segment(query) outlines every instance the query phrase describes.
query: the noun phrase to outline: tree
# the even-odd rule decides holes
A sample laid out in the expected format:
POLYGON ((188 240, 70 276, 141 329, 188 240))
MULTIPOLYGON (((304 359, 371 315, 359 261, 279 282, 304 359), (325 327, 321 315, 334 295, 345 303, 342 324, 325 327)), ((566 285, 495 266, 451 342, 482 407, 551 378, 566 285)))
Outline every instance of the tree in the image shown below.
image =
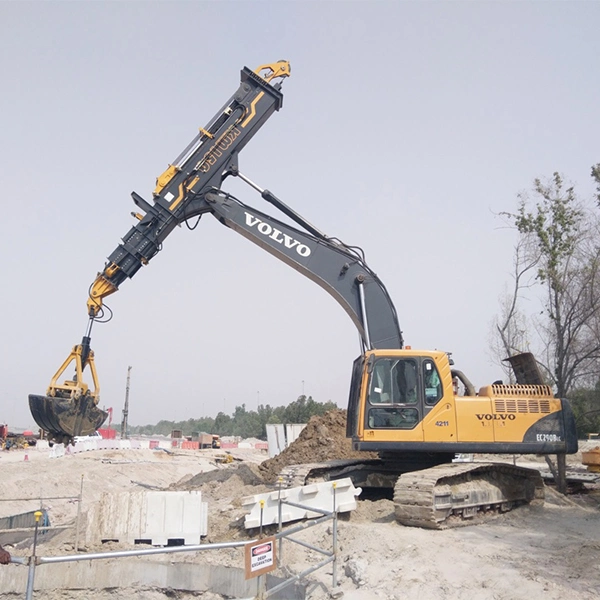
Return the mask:
MULTIPOLYGON (((501 316, 496 323, 499 345, 511 355, 519 351, 533 350, 559 397, 565 397, 572 388, 596 384, 600 357, 600 228, 597 213, 588 208, 578 199, 572 186, 567 186, 559 174, 555 173, 549 181, 535 180, 532 199, 526 194, 521 194, 517 213, 503 213, 518 231, 519 241, 516 252, 513 294, 505 303, 501 316), (524 290, 535 287, 541 292, 538 298, 540 308, 532 314, 522 310, 524 290)), ((600 186, 600 164, 592 169, 592 177, 600 186)))
POLYGON ((578 436, 583 439, 589 433, 596 433, 600 432, 600 379, 596 384, 594 388, 587 388, 575 389, 570 393, 570 397, 577 426, 578 436))
MULTIPOLYGON (((529 347, 527 321, 527 317, 520 307, 519 301, 524 291, 532 286, 530 274, 538 262, 539 258, 535 252, 531 252, 531 244, 530 240, 523 238, 518 240, 515 250, 515 255, 513 263, 513 279, 511 292, 501 298, 500 314, 495 318, 492 342, 492 352, 498 362, 503 365, 502 360, 520 352, 529 347)), ((507 365, 502 367, 511 383, 515 382, 512 370, 507 365)))
POLYGON ((214 427, 214 431, 210 432, 217 434, 221 436, 232 435, 233 425, 232 418, 228 415, 220 411, 215 418, 214 427))
POLYGON ((592 167, 591 175, 594 180, 596 184, 596 200, 600 208, 600 163, 599 163, 592 167))
POLYGON ((310 418, 315 415, 321 415, 330 410, 338 407, 332 402, 321 403, 317 402, 310 396, 301 395, 293 402, 286 406, 283 415, 283 419, 279 422, 288 423, 307 423, 310 418))
POLYGON ((312 397, 300 396, 297 400, 285 406, 272 407, 268 405, 259 405, 256 411, 248 411, 245 404, 236 407, 232 416, 219 412, 215 418, 205 417, 180 422, 162 421, 155 425, 136 426, 130 428, 132 434, 143 434, 150 435, 155 434, 170 435, 172 430, 180 429, 185 437, 195 432, 213 433, 222 436, 238 436, 244 438, 253 438, 266 439, 266 424, 287 423, 305 423, 314 415, 321 415, 330 410, 337 408, 334 402, 318 403, 312 397))

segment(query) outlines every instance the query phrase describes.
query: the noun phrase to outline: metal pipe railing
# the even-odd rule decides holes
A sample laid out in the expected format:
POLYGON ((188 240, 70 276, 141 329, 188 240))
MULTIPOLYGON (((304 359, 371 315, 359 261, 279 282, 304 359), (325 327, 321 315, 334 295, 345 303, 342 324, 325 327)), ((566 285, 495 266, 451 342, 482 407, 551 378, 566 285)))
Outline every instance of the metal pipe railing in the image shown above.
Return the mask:
MULTIPOLYGON (((27 531, 35 531, 36 526, 31 526, 29 527, 12 528, 4 529, 0 529, 0 533, 24 532, 27 531)), ((43 533, 47 531, 54 530, 72 529, 73 525, 66 525, 62 526, 41 526, 40 529, 43 533)))
POLYGON ((98 553, 90 553, 49 557, 37 557, 37 564, 50 564, 64 562, 75 562, 80 561, 104 559, 163 554, 169 554, 185 552, 195 552, 209 550, 242 547, 249 543, 255 542, 258 540, 249 540, 251 541, 229 542, 210 544, 194 545, 160 548, 156 548, 141 550, 113 551, 98 553))
MULTIPOLYGON (((329 511, 279 499, 279 530, 274 536, 280 543, 279 567, 281 564, 281 543, 284 538, 327 557, 318 563, 289 578, 266 591, 264 575, 258 576, 258 598, 267 598, 286 587, 331 563, 333 564, 333 587, 337 587, 337 522, 336 485, 333 481, 333 510, 329 511), (332 550, 326 550, 292 537, 295 534, 330 520, 333 522, 332 531, 332 550), (319 517, 292 527, 284 531, 283 529, 281 505, 285 504, 323 515, 319 517)), ((36 566, 46 564, 85 561, 188 552, 198 552, 242 547, 258 542, 261 538, 243 541, 158 548, 88 553, 47 557, 37 556, 36 551, 38 534, 40 529, 39 522, 42 514, 39 510, 36 514, 36 523, 32 556, 27 558, 11 556, 11 563, 29 565, 26 596, 26 600, 32 600, 36 566)), ((42 529, 63 529, 69 526, 45 527, 42 529)), ((81 500, 83 489, 83 477, 82 488, 78 497, 67 497, 81 500)), ((28 530, 31 528, 22 528, 9 531, 28 530)), ((262 528, 262 510, 261 512, 261 530, 262 528)))

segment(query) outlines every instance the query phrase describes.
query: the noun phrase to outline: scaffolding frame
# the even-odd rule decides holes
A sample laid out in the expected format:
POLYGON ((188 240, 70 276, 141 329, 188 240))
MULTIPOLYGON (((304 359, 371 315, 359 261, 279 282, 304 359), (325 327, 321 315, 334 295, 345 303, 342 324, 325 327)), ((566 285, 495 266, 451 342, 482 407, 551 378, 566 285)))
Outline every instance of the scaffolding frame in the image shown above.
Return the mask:
MULTIPOLYGON (((277 568, 283 568, 283 540, 300 545, 326 557, 323 560, 288 578, 273 587, 266 589, 266 575, 258 575, 256 600, 265 600, 285 588, 329 564, 333 564, 332 581, 332 588, 337 587, 337 558, 338 560, 336 486, 334 481, 332 488, 332 507, 330 511, 287 501, 281 498, 281 481, 279 487, 278 508, 279 514, 278 531, 274 536, 278 541, 277 568), (330 521, 332 522, 332 536, 331 550, 318 547, 293 537, 300 532, 330 521), (282 509, 284 504, 307 510, 322 516, 283 530, 282 509)), ((242 541, 133 550, 112 551, 96 553, 85 553, 46 557, 37 555, 37 539, 39 531, 39 518, 42 514, 39 510, 36 514, 36 524, 34 530, 33 554, 27 558, 11 556, 11 562, 29 566, 25 600, 33 600, 34 584, 36 569, 39 565, 121 558, 190 552, 199 552, 243 547, 260 541, 262 534, 262 512, 259 538, 242 541)), ((79 498, 81 502, 83 480, 79 498)))

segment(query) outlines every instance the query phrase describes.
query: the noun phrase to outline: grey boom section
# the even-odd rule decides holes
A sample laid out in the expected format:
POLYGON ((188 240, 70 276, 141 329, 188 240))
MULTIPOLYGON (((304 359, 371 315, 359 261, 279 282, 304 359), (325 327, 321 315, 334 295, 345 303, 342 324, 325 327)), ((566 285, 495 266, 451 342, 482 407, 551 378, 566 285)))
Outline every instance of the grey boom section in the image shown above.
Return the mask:
POLYGON ((364 341, 370 339, 371 347, 382 349, 401 349, 403 342, 394 305, 381 281, 369 268, 358 254, 339 242, 325 238, 321 239, 292 227, 229 196, 216 193, 208 193, 205 200, 211 205, 211 212, 221 223, 234 230, 321 286, 343 307, 354 323, 364 341), (359 283, 364 287, 364 306, 361 299, 359 283), (363 308, 366 312, 368 330, 366 330, 363 321, 363 308))

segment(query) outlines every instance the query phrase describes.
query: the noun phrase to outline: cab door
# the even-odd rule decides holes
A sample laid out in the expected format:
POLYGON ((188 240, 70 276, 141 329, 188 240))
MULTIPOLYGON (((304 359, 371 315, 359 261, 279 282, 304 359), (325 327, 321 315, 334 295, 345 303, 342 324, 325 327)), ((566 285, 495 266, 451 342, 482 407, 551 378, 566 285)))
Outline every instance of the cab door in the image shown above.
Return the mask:
POLYGON ((392 356, 376 357, 367 366, 369 375, 364 408, 364 437, 366 441, 397 442, 410 441, 423 441, 422 381, 419 374, 420 364, 418 357, 392 356))
POLYGON ((433 359, 428 357, 421 360, 421 373, 423 394, 422 401, 424 442, 456 442, 457 438, 456 429, 456 418, 451 375, 449 369, 444 370, 438 367, 433 359))

